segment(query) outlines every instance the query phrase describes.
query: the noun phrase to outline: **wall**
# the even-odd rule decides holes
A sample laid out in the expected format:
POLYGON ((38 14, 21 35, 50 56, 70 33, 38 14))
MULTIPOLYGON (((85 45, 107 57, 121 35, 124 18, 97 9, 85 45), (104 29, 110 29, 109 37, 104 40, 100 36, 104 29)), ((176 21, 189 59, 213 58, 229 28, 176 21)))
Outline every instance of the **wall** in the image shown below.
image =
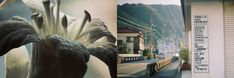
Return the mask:
POLYGON ((139 38, 140 43, 139 41, 140 45, 139 43, 140 50, 144 50, 145 49, 144 46, 144 38, 139 38))
POLYGON ((135 53, 133 52, 134 50, 134 43, 133 42, 131 43, 126 43, 126 42, 127 38, 126 37, 128 36, 132 38, 132 40, 134 36, 135 37, 139 34, 137 33, 119 33, 118 32, 117 37, 118 35, 117 40, 123 40, 123 42, 124 44, 125 42, 127 46, 130 50, 131 51, 130 54, 131 54, 135 53))
POLYGON ((117 40, 122 40, 123 42, 121 43, 126 43, 126 37, 124 36, 119 36, 118 35, 117 40))
POLYGON ((118 33, 117 36, 117 40, 123 40, 123 43, 126 43, 127 37, 126 39, 127 36, 131 37, 135 37, 139 34, 137 33, 118 33))
POLYGON ((192 40, 192 32, 190 30, 187 34, 188 38, 188 42, 189 42, 188 46, 189 50, 189 56, 190 60, 189 58, 189 64, 192 64, 192 58, 191 60, 192 56, 192 42, 191 44, 192 40))
POLYGON ((130 50, 130 54, 134 54, 134 43, 127 43, 127 46, 130 50))
MULTIPOLYGON (((196 15, 208 15, 208 43, 209 63, 209 72, 207 73, 195 73, 193 67, 194 67, 192 63, 192 78, 224 78, 224 39, 223 22, 223 3, 221 2, 192 2, 191 7, 192 15, 191 13, 192 21, 191 19, 192 25, 192 29, 193 27, 193 16, 196 15)), ((192 58, 192 62, 193 62, 194 59, 192 58)), ((192 38, 193 40, 193 35, 192 38)), ((193 57, 194 55, 191 56, 193 57)), ((192 53, 194 53, 193 51, 192 53)))
POLYGON ((234 34, 233 36, 234 32, 234 1, 225 1, 224 4, 224 35, 225 33, 224 37, 225 43, 224 42, 225 47, 224 45, 225 49, 224 47, 225 51, 225 78, 233 78, 234 76, 234 62, 233 58, 234 60, 233 54, 234 56, 234 34))

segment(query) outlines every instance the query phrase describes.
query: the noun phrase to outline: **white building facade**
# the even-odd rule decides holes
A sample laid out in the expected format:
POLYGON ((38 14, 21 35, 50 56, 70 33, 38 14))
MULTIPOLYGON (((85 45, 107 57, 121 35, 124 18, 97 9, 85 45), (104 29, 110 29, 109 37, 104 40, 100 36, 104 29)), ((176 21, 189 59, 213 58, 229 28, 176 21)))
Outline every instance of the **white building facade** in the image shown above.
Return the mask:
POLYGON ((191 68, 192 74, 192 78, 233 78, 234 76, 234 1, 232 0, 181 0, 185 19, 187 18, 186 22, 185 20, 186 25, 191 27, 189 32, 188 33, 190 41, 190 49, 192 69, 191 68))
POLYGON ((144 49, 144 39, 143 34, 139 31, 133 29, 125 28, 120 28, 118 29, 117 40, 118 41, 117 44, 118 46, 125 45, 126 45, 126 47, 130 49, 130 54, 141 54, 141 53, 144 49))

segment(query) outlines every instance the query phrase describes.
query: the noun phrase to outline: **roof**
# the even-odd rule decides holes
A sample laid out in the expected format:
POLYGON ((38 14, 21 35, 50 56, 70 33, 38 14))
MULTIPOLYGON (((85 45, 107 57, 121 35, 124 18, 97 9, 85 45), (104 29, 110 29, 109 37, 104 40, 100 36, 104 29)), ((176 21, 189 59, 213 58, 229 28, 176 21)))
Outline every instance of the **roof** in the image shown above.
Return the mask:
POLYGON ((191 2, 214 2, 221 1, 219 2, 226 1, 234 1, 232 0, 181 0, 181 5, 182 9, 183 13, 182 11, 183 14, 185 27, 185 31, 188 32, 186 31, 191 31, 191 2))
POLYGON ((181 4, 183 16, 184 19, 185 29, 186 32, 191 30, 191 0, 181 0, 181 4))
POLYGON ((190 0, 193 2, 207 2, 220 1, 234 1, 232 0, 190 0))
POLYGON ((140 33, 140 31, 136 29, 128 27, 118 27, 117 29, 117 33, 140 33))

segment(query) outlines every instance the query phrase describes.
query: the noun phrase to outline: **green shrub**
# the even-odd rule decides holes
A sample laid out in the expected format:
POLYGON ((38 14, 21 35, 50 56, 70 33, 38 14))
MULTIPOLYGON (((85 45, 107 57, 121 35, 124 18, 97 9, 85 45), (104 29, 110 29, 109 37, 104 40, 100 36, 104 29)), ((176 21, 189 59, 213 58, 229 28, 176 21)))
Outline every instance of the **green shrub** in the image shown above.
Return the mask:
POLYGON ((186 48, 182 48, 180 51, 180 58, 186 62, 183 63, 187 64, 189 60, 189 50, 186 48))
POLYGON ((147 59, 151 59, 152 57, 151 53, 149 52, 147 55, 147 59))
POLYGON ((143 50, 143 56, 147 57, 147 59, 151 59, 151 54, 150 49, 147 49, 143 50))
POLYGON ((126 47, 122 47, 120 53, 123 54, 130 54, 131 51, 128 47, 124 46, 126 47))
POLYGON ((144 49, 142 54, 143 56, 147 56, 147 51, 148 50, 144 49))

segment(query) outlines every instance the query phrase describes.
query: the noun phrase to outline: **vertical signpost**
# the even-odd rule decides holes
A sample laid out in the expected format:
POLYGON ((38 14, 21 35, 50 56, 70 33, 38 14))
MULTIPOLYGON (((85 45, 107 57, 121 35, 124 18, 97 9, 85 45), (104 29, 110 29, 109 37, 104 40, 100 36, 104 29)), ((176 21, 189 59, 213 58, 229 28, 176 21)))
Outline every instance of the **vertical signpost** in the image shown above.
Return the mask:
POLYGON ((200 73, 209 72, 209 63, 208 54, 209 56, 208 51, 208 24, 207 26, 208 22, 208 16, 204 15, 196 15, 194 16, 193 35, 193 46, 194 58, 193 56, 194 62, 194 72, 200 73))

